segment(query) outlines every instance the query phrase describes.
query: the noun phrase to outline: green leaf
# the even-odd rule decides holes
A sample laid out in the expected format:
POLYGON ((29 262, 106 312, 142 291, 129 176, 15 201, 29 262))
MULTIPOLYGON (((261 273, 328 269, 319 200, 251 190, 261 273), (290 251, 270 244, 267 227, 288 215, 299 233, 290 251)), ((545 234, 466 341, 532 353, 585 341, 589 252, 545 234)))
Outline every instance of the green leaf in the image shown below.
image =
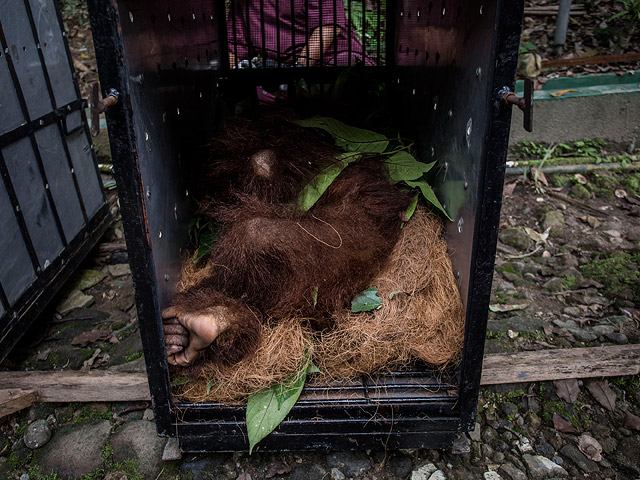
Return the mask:
POLYGON ((405 292, 401 290, 397 290, 392 292, 389 294, 389 299, 391 299, 396 295, 401 293, 405 293, 405 292))
POLYGON ((196 263, 202 259, 206 255, 210 253, 217 240, 217 235, 213 230, 210 225, 205 225, 202 229, 198 231, 198 248, 194 257, 192 261, 196 263))
POLYGON ((179 376, 171 380, 171 387, 175 387, 187 384, 190 381, 189 378, 183 376, 179 376))
POLYGON ((414 180, 421 178, 423 174, 429 171, 434 166, 436 162, 434 162, 427 164, 420 162, 412 155, 408 151, 404 150, 391 156, 384 161, 388 168, 391 179, 395 182, 414 180))
POLYGON ((382 300, 378 295, 377 287, 373 286, 368 288, 362 292, 352 300, 351 307, 351 311, 355 313, 359 312, 363 312, 381 308, 382 304, 382 300))
POLYGON ((298 199, 298 204, 303 211, 307 211, 313 206, 344 168, 361 157, 361 154, 347 153, 342 153, 336 161, 336 162, 325 168, 308 183, 302 191, 298 199))
POLYGON ((419 196, 420 195, 416 194, 405 212, 405 214, 407 218, 407 220, 411 218, 415 212, 417 205, 419 197, 419 196))
POLYGON ((347 125, 335 119, 328 117, 313 117, 308 119, 293 122, 303 127, 316 128, 324 130, 332 136, 337 145, 348 152, 371 153, 381 153, 385 151, 389 143, 385 136, 381 134, 367 130, 347 125))
POLYGON ((434 206, 444 214, 449 220, 453 220, 451 216, 447 213, 437 198, 435 194, 431 188, 425 180, 421 179, 416 181, 405 181, 409 186, 415 188, 419 188, 426 200, 427 200, 434 206))
POLYGON ((322 373, 322 371, 312 362, 311 361, 309 365, 307 368, 307 374, 312 373, 322 373))
POLYGON ((312 288, 312 296, 313 304, 314 308, 317 304, 318 294, 319 287, 316 286, 312 288))
POLYGON ((491 304, 488 309, 492 312, 508 312, 525 309, 530 306, 530 303, 523 304, 509 304, 505 305, 497 304, 491 304))
POLYGON ((206 388, 206 396, 208 396, 215 382, 213 381, 215 380, 208 380, 206 388))
POLYGON ((305 383, 309 363, 305 363, 302 371, 297 374, 297 377, 293 383, 285 386, 277 385, 252 395, 248 398, 246 414, 246 420, 247 432, 250 444, 250 454, 257 443, 263 439, 277 427, 287 415, 298 399, 305 383))

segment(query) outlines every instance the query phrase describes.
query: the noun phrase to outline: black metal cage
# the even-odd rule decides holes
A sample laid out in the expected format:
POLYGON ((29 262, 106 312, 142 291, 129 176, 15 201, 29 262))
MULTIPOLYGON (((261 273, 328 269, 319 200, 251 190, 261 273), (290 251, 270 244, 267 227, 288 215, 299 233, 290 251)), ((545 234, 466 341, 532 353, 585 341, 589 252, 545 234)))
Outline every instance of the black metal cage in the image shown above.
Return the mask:
POLYGON ((4 358, 107 228, 112 218, 105 197, 86 123, 84 104, 77 85, 61 18, 53 0, 13 0, 0 2, 0 172, 2 176, 0 183, 0 359, 4 358))
POLYGON ((466 314, 464 349, 460 367, 446 374, 419 370, 327 385, 310 384, 286 420, 258 446, 258 450, 330 448, 335 449, 437 447, 449 446, 456 432, 471 430, 474 425, 498 227, 511 110, 500 105, 497 93, 505 87, 513 88, 523 7, 520 1, 329 0, 133 1, 88 1, 103 91, 115 87, 122 99, 107 115, 147 366, 159 434, 178 436, 183 451, 244 450, 247 446, 243 407, 214 404, 173 404, 159 313, 169 303, 180 269, 180 247, 187 243, 187 223, 192 213, 189 194, 184 185, 184 165, 195 147, 207 141, 219 116, 222 102, 242 85, 285 84, 290 101, 295 101, 296 87, 306 77, 321 85, 356 63, 382 79, 395 124, 405 137, 414 138, 422 161, 438 160, 434 186, 453 220, 447 224, 446 235, 466 314))

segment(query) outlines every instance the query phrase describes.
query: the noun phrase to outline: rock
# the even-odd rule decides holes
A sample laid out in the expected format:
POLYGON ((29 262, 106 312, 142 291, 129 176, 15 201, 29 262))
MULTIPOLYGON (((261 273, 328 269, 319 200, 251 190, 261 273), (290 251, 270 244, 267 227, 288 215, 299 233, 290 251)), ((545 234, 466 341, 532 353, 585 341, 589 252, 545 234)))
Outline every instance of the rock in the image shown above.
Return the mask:
POLYGON ((560 454, 566 458, 570 460, 580 468, 583 472, 587 473, 591 473, 599 471, 597 463, 587 458, 574 444, 568 444, 560 449, 560 454))
POLYGON ((108 438, 111 428, 110 422, 106 420, 102 420, 84 424, 66 426, 57 431, 55 436, 40 451, 36 462, 41 466, 45 474, 56 473, 62 480, 73 479, 95 470, 103 464, 103 456, 101 450, 108 438))
POLYGON ((564 216, 560 211, 556 210, 549 210, 542 215, 541 224, 543 231, 550 229, 550 233, 553 235, 561 232, 565 225, 565 220, 564 216))
POLYGON ((555 450, 554 447, 547 442, 543 440, 542 440, 535 444, 534 448, 536 453, 543 456, 550 458, 551 457, 555 454, 555 450))
POLYGON ((616 450, 613 455, 613 461, 619 466, 627 469, 633 471, 636 476, 640 476, 640 457, 638 453, 640 450, 640 441, 638 436, 634 437, 626 437, 621 439, 616 450))
POLYGON ((462 434, 457 434, 454 439, 453 443, 451 447, 451 452, 454 454, 465 454, 470 452, 470 446, 469 441, 466 435, 462 434))
POLYGON ((8 461, 6 457, 0 457, 0 478, 4 478, 7 479, 11 478, 11 475, 10 475, 13 470, 13 468, 9 466, 8 461))
POLYGON ((564 278, 557 277, 553 277, 546 282, 541 286, 549 292, 558 292, 567 289, 567 284, 564 278))
POLYGON ((370 468, 370 460, 366 453, 362 451, 355 451, 351 452, 337 452, 327 455, 327 464, 331 467, 339 468, 347 477, 355 477, 369 470, 370 468))
POLYGON ((113 265, 108 265, 108 270, 110 275, 115 278, 131 274, 130 266, 127 264, 117 264, 113 265))
POLYGON ((437 472, 437 467, 432 463, 428 463, 414 470, 411 475, 411 480, 428 480, 432 473, 437 472))
POLYGON ((584 342, 591 342, 597 340, 598 336, 593 330, 592 327, 583 327, 581 328, 578 327, 574 328, 566 328, 577 340, 584 342))
POLYGON ((394 455, 390 458, 388 463, 390 471, 395 475, 403 478, 407 477, 412 470, 413 464, 411 458, 405 455, 400 454, 394 455))
POLYGON ((571 307, 566 307, 563 309, 563 313, 571 317, 577 318, 581 316, 581 311, 578 307, 574 307, 570 306, 571 307))
POLYGON ((504 415, 508 417, 514 415, 518 412, 518 408, 515 404, 506 402, 500 405, 500 408, 504 415))
POLYGON ((152 421, 154 420, 154 414, 152 409, 145 409, 141 420, 152 421))
POLYGON ((106 276, 106 274, 100 271, 91 269, 85 269, 78 272, 73 278, 73 288, 77 290, 84 290, 89 288, 97 284, 103 280, 106 276))
POLYGON ((226 455, 222 454, 211 454, 205 456, 191 455, 185 458, 180 467, 180 471, 183 478, 190 478, 193 480, 204 480, 216 478, 224 478, 224 464, 226 460, 226 455))
POLYGON ((162 460, 167 461, 182 460, 182 452, 179 446, 178 438, 173 437, 167 438, 167 442, 163 451, 162 460))
POLYGON ((506 332, 509 330, 520 332, 526 332, 533 333, 542 329, 542 327, 546 325, 546 321, 544 319, 536 317, 526 317, 517 315, 507 318, 490 319, 487 327, 490 332, 506 332))
POLYGON ((325 480, 328 473, 323 467, 317 464, 303 464, 294 469, 289 476, 289 480, 325 480))
POLYGON ((496 430, 490 426, 487 426, 482 430, 481 435, 483 441, 487 443, 491 443, 494 439, 498 438, 498 434, 496 430))
POLYGON ((345 480, 346 478, 344 474, 338 469, 334 467, 334 468, 331 469, 331 476, 332 480, 345 480))
POLYGON ((23 438, 26 446, 33 450, 43 446, 51 439, 52 433, 46 420, 36 420, 29 425, 25 431, 23 438))
POLYGON ((598 335, 604 335, 613 333, 615 331, 615 327, 612 325, 596 325, 592 327, 593 332, 598 335))
POLYGON ((113 459, 117 462, 123 462, 128 459, 136 459, 139 472, 146 478, 155 478, 162 467, 162 455, 167 439, 158 437, 155 424, 152 422, 142 420, 125 423, 112 437, 110 443, 113 453, 113 459))
POLYGON ((502 478, 497 472, 493 471, 486 471, 488 472, 484 472, 483 476, 485 480, 502 480, 502 478))
POLYGON ((481 440, 481 427, 480 423, 476 422, 475 425, 474 430, 472 430, 469 434, 470 439, 475 442, 480 442, 481 440))
POLYGON ((501 476, 507 480, 527 480, 526 474, 517 468, 512 464, 507 462, 501 465, 499 469, 501 476))
POLYGON ((78 290, 72 290, 58 305, 56 309, 57 312, 64 316, 74 310, 82 308, 86 308, 93 304, 95 300, 93 296, 89 295, 85 295, 82 291, 78 290))
POLYGON ((612 332, 604 335, 607 340, 613 343, 620 344, 618 345, 627 344, 628 340, 627 336, 622 333, 616 332, 612 332))
POLYGON ((524 231, 517 228, 506 228, 500 231, 499 236, 500 241, 505 244, 521 250, 527 250, 531 244, 531 240, 527 234, 524 231))
POLYGON ((529 475, 531 479, 536 480, 558 477, 567 477, 568 475, 566 470, 545 457, 538 455, 535 456, 527 454, 523 454, 523 459, 526 464, 529 475))
POLYGON ((429 478, 428 480, 446 480, 447 478, 443 471, 441 470, 436 470, 429 478))
POLYGON ((560 257, 560 260, 561 264, 567 267, 572 267, 576 268, 579 266, 579 262, 577 257, 571 254, 567 253, 560 257))
POLYGON ((584 185, 579 184, 575 184, 570 190, 570 195, 575 198, 581 200, 587 200, 591 198, 591 195, 588 189, 583 186, 584 185))

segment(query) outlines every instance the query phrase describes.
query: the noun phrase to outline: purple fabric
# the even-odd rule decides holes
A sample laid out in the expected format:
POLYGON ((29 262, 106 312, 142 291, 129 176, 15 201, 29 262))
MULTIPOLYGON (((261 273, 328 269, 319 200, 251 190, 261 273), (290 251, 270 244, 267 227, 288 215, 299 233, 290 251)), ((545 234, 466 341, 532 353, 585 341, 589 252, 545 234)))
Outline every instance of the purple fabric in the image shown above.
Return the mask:
POLYGON ((315 65, 351 65, 364 58, 367 65, 374 65, 370 58, 363 54, 363 49, 352 28, 350 40, 343 0, 232 0, 228 20, 228 32, 229 52, 235 55, 237 61, 250 60, 254 57, 267 58, 286 64, 294 64, 297 60, 306 67, 306 59, 298 58, 313 32, 320 26, 336 26, 337 38, 325 50, 323 57, 315 65))

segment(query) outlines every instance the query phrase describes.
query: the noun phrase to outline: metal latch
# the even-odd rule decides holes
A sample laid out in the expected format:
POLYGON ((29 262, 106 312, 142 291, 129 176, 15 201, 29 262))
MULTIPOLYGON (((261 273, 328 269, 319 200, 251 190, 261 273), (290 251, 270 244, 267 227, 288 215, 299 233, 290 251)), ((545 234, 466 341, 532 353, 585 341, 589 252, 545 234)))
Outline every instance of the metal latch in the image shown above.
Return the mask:
POLYGON ((500 102, 504 105, 515 105, 522 110, 524 114, 523 125, 524 129, 529 132, 532 132, 533 102, 533 80, 527 77, 524 81, 524 97, 519 97, 508 87, 503 87, 498 93, 500 102))
POLYGON ((117 103, 119 95, 119 92, 113 88, 109 89, 107 96, 102 99, 99 98, 99 82, 95 82, 91 85, 90 100, 91 128, 90 130, 93 137, 98 136, 100 128, 99 124, 100 120, 99 115, 105 112, 107 108, 117 103))

